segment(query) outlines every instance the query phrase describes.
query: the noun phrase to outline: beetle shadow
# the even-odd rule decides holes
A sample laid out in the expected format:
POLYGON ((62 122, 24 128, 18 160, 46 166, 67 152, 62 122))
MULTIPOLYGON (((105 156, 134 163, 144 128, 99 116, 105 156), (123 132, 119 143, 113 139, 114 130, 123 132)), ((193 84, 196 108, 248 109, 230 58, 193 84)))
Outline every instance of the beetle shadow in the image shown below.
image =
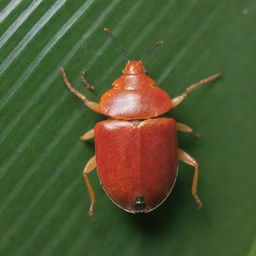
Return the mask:
POLYGON ((84 145, 92 151, 95 150, 95 142, 93 140, 89 140, 84 142, 83 140, 84 145))

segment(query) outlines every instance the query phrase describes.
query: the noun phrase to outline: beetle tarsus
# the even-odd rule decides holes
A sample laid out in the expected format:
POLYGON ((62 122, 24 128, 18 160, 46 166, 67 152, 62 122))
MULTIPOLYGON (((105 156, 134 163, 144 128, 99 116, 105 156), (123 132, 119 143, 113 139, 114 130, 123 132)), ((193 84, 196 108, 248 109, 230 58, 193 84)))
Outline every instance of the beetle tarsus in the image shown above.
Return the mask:
POLYGON ((195 137, 200 138, 202 136, 198 133, 193 131, 191 131, 191 135, 193 135, 195 137))
POLYGON ((95 91, 95 87, 89 84, 86 79, 85 77, 85 73, 83 70, 81 78, 82 80, 83 85, 88 89, 93 91, 94 89, 95 91))
POLYGON ((198 207, 197 208, 198 210, 202 208, 203 204, 198 195, 197 194, 192 196, 194 197, 194 198, 198 207))
POLYGON ((94 203, 91 203, 88 214, 90 219, 95 220, 94 211, 94 203))

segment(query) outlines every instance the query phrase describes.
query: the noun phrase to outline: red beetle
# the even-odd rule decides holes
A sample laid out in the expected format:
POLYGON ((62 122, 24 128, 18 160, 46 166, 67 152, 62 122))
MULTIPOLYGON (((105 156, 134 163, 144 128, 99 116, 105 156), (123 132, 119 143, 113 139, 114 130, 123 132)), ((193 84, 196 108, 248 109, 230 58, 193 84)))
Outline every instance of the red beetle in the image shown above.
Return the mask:
MULTIPOLYGON (((191 128, 184 124, 178 123, 173 119, 159 116, 167 112, 182 102, 189 92, 219 77, 220 73, 216 74, 187 87, 184 93, 172 99, 165 91, 156 86, 155 81, 146 74, 142 60, 128 60, 121 76, 112 83, 113 88, 103 94, 99 103, 93 102, 73 88, 63 68, 60 70, 67 88, 78 97, 92 110, 110 117, 110 119, 96 124, 94 129, 87 132, 81 137, 82 141, 95 137, 96 155, 91 158, 85 166, 83 173, 91 201, 89 216, 93 218, 93 213, 95 201, 95 196, 87 175, 97 167, 99 179, 106 193, 115 204, 126 211, 133 213, 145 213, 153 210, 161 204, 171 192, 175 182, 178 171, 178 161, 181 160, 195 168, 192 186, 192 194, 199 208, 201 207, 202 203, 197 194, 198 172, 198 162, 188 154, 177 147, 177 138, 176 131, 182 131, 198 136, 191 128)), ((86 80, 83 72, 82 81, 87 88, 94 89, 86 80)), ((158 42, 151 48, 149 52, 162 42, 158 42)), ((104 30, 113 38, 109 29, 104 30)))

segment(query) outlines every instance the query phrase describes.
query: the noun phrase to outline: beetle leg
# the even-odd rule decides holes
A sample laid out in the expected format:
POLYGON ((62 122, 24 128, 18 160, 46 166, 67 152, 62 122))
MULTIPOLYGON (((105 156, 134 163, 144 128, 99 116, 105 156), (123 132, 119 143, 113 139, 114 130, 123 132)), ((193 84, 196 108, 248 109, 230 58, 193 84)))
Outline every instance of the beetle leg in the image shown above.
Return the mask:
POLYGON ((222 75, 221 73, 217 73, 217 74, 211 76, 196 83, 186 88, 185 92, 181 94, 182 95, 176 97, 172 99, 172 102, 173 108, 180 104, 185 98, 187 95, 189 93, 195 89, 205 84, 213 81, 220 77, 222 75))
POLYGON ((176 129, 179 131, 180 131, 184 132, 189 133, 196 137, 200 137, 200 134, 197 133, 192 130, 193 129, 188 126, 182 123, 178 123, 177 121, 176 125, 176 129))
POLYGON ((199 209, 202 207, 202 203, 198 195, 197 194, 197 188, 199 172, 199 167, 197 161, 187 153, 180 149, 178 149, 178 156, 179 160, 183 161, 185 163, 194 167, 195 169, 192 185, 192 195, 194 198, 198 206, 198 210, 199 209))
POLYGON ((82 72, 82 76, 81 77, 83 85, 88 89, 93 90, 95 89, 95 87, 89 84, 86 79, 85 76, 85 72, 82 72))
POLYGON ((73 87, 68 78, 66 72, 65 74, 64 68, 60 68, 60 71, 63 79, 68 89, 85 103, 86 107, 87 106, 94 111, 100 113, 99 108, 99 104, 95 102, 88 100, 88 98, 84 95, 75 89, 73 87))
POLYGON ((88 214, 90 218, 94 218, 93 214, 95 201, 95 195, 89 180, 87 176, 88 174, 96 168, 96 158, 94 155, 87 163, 84 168, 83 173, 84 178, 89 195, 91 202, 88 214))
POLYGON ((90 140, 88 139, 94 138, 94 129, 92 129, 88 131, 80 137, 80 140, 83 141, 90 140))

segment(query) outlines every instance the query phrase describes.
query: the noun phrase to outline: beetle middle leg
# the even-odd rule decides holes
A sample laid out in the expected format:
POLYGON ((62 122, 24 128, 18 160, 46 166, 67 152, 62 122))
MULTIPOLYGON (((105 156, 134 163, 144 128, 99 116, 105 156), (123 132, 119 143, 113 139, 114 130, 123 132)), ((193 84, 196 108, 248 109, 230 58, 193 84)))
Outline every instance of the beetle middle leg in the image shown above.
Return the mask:
POLYGON ((94 155, 87 163, 84 168, 83 173, 84 178, 85 182, 89 195, 91 202, 88 214, 90 218, 93 218, 94 207, 95 201, 95 195, 89 180, 87 176, 89 173, 95 169, 97 165, 96 162, 96 158, 94 155))
POLYGON ((88 131, 80 137, 80 140, 83 141, 90 140, 88 139, 94 138, 94 129, 92 129, 88 131))
POLYGON ((199 87, 205 84, 213 81, 220 77, 222 75, 221 73, 217 73, 217 74, 211 76, 187 87, 184 93, 183 93, 179 96, 176 97, 172 99, 172 102, 173 108, 180 104, 185 98, 187 95, 189 93, 199 87))
POLYGON ((180 149, 178 149, 178 156, 179 160, 183 161, 185 163, 194 167, 195 168, 193 180, 192 185, 192 195, 194 198, 198 206, 198 210, 199 209, 202 207, 202 203, 197 193, 198 178, 199 174, 199 167, 197 161, 187 153, 184 151, 180 149))
POLYGON ((200 134, 199 134, 192 130, 193 129, 188 126, 182 123, 176 122, 176 128, 179 132, 180 131, 184 132, 189 133, 194 136, 196 137, 200 137, 200 134))
POLYGON ((95 102, 88 100, 88 98, 84 95, 75 89, 73 87, 71 83, 68 78, 67 74, 65 73, 64 68, 60 68, 60 71, 63 79, 68 89, 79 98, 85 103, 85 105, 94 111, 100 113, 99 108, 99 104, 95 102))

